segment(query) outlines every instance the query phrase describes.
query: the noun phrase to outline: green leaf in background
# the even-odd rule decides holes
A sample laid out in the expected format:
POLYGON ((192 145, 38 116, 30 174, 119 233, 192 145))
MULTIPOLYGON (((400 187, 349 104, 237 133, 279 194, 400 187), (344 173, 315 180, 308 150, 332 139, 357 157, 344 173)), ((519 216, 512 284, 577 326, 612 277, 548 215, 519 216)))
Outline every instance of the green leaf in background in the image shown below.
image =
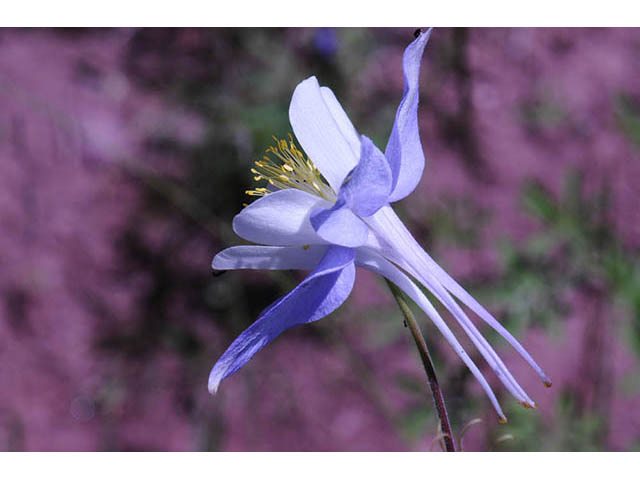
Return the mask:
POLYGON ((640 106, 637 101, 627 94, 621 93, 614 97, 614 113, 617 124, 620 129, 627 138, 635 147, 640 148, 640 106))

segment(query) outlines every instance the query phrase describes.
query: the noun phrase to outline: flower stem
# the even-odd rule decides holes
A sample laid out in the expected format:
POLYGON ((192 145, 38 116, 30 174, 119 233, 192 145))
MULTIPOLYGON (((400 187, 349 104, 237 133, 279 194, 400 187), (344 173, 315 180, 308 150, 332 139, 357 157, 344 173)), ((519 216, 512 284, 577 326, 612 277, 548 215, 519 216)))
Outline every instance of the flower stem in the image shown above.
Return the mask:
POLYGON ((447 452, 455 452, 454 440, 442 391, 438 382, 434 366, 425 340, 412 312, 409 307, 400 289, 394 284, 388 280, 386 280, 389 287, 405 318, 405 326, 409 328, 412 334, 417 347, 426 373, 436 409, 439 418, 445 447, 447 452))

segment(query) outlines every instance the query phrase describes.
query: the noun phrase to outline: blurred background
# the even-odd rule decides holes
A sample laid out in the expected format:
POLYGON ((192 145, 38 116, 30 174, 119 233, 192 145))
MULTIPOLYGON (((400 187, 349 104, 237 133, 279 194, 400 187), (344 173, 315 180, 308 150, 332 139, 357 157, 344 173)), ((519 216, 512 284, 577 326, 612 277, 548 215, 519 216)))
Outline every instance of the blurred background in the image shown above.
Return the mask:
MULTIPOLYGON (((288 104, 295 85, 311 74, 333 89, 358 129, 384 148, 402 91, 401 56, 415 29, 246 29, 0 30, 0 450, 437 450, 437 423, 420 360, 395 303, 380 278, 359 270, 353 295, 337 312, 320 322, 286 332, 210 396, 207 391, 208 371, 225 348, 265 307, 296 285, 305 273, 240 271, 214 277, 209 266, 215 252, 243 242, 231 232, 231 219, 250 199, 243 192, 252 186, 251 165, 272 140, 289 132, 288 104)), ((421 312, 415 308, 433 354, 456 435, 477 418, 464 437, 465 450, 639 450, 640 443, 640 29, 435 29, 422 61, 419 121, 428 164, 418 189, 394 207, 428 252, 513 332, 553 378, 553 388, 545 389, 535 374, 500 337, 482 329, 540 408, 526 411, 514 401, 473 348, 469 348, 495 388, 510 421, 502 426, 473 377, 421 312)))

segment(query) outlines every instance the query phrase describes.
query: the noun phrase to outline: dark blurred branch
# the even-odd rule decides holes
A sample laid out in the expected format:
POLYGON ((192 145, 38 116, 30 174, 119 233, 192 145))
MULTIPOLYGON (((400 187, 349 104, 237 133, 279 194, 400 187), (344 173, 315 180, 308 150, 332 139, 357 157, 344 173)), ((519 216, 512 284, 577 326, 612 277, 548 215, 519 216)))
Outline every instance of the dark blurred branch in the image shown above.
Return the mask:
POLYGON ((220 236, 220 231, 225 225, 221 222, 216 222, 212 213, 184 188, 180 186, 176 183, 149 168, 129 161, 121 160, 118 164, 124 172, 136 180, 140 181, 149 188, 165 198, 168 203, 180 213, 189 218, 205 232, 215 238, 220 236))
POLYGON ((472 93, 473 82, 472 73, 469 67, 468 49, 469 39, 469 30, 465 28, 453 28, 453 55, 451 59, 451 69, 454 76, 454 81, 458 95, 457 109, 455 114, 447 116, 444 125, 446 138, 460 151, 464 164, 476 177, 486 182, 492 180, 492 175, 487 170, 487 166, 481 155, 474 123, 474 110, 472 93))
POLYGON ((454 452, 455 448, 453 436, 443 395, 438 381, 433 363, 427 346, 425 340, 412 312, 406 302, 402 293, 396 285, 387 280, 387 283, 401 310, 405 318, 405 324, 410 330, 420 354, 423 365, 426 373, 436 409, 439 418, 445 447, 447 452, 454 452))

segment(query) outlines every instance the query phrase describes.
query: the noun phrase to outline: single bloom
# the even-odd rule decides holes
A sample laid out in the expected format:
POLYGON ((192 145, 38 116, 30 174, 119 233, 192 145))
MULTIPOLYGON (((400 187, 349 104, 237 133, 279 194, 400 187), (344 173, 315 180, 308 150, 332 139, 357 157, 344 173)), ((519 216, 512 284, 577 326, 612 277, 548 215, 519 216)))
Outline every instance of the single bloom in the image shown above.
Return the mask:
POLYGON ((297 287, 263 311, 257 320, 234 341, 215 364, 209 376, 209 392, 215 393, 223 379, 236 372, 255 354, 286 329, 321 319, 339 307, 350 294, 355 280, 356 266, 377 272, 398 286, 426 313, 482 386, 502 421, 506 419, 489 384, 419 286, 424 286, 448 309, 504 385, 523 406, 536 406, 488 342, 470 320, 457 301, 463 303, 509 342, 549 386, 550 380, 518 341, 484 308, 453 279, 424 251, 392 209, 390 203, 403 199, 415 189, 423 173, 425 159, 420 140, 417 115, 421 58, 431 32, 421 32, 403 53, 404 91, 384 154, 366 136, 359 134, 331 90, 320 86, 313 76, 298 84, 291 99, 289 117, 294 134, 307 156, 296 146, 291 135, 289 141, 277 139, 252 170, 256 181, 267 180, 267 186, 246 192, 259 198, 242 210, 233 220, 233 229, 240 237, 257 244, 227 248, 215 256, 212 265, 215 270, 246 269, 298 269, 312 271, 297 287))

